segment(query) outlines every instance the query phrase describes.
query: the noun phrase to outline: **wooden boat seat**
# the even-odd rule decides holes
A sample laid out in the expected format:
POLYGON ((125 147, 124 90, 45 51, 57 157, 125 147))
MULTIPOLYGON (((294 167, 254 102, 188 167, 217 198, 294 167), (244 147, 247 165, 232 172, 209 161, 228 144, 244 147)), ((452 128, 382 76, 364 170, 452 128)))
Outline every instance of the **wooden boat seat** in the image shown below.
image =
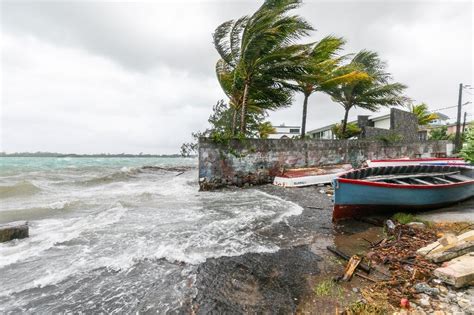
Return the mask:
POLYGON ((456 175, 459 174, 459 170, 454 172, 436 173, 426 173, 410 174, 388 175, 371 176, 364 178, 364 180, 371 181, 383 181, 392 180, 399 179, 397 180, 404 179, 426 178, 429 177, 450 176, 456 175))
POLYGON ((455 179, 455 180, 463 182, 468 181, 474 180, 472 179, 474 178, 470 178, 470 177, 459 174, 448 174, 450 175, 446 175, 446 177, 455 179))
POLYGON ((409 185, 409 183, 396 179, 392 179, 392 181, 398 184, 407 185, 409 185))
POLYGON ((418 178, 410 178, 414 181, 420 184, 425 185, 434 185, 433 183, 423 180, 422 180, 418 178))
POLYGON ((443 183, 450 184, 455 183, 452 181, 448 180, 444 178, 438 177, 432 177, 436 180, 443 183))

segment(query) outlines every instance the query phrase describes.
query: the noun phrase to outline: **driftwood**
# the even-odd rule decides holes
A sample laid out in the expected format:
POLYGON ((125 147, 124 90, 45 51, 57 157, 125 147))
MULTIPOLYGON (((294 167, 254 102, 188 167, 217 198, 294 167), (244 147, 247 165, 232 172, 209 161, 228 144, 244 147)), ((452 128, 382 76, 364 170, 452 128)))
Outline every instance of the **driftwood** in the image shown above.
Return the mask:
POLYGON ((343 274, 342 281, 348 281, 351 279, 354 272, 356 268, 357 268, 361 261, 361 259, 359 256, 355 255, 353 255, 350 259, 345 269, 344 276, 343 274))
MULTIPOLYGON (((327 246, 327 249, 333 253, 348 261, 350 260, 350 256, 343 252, 333 246, 327 246)), ((363 263, 359 263, 358 266, 360 269, 368 273, 370 273, 371 267, 363 263)))

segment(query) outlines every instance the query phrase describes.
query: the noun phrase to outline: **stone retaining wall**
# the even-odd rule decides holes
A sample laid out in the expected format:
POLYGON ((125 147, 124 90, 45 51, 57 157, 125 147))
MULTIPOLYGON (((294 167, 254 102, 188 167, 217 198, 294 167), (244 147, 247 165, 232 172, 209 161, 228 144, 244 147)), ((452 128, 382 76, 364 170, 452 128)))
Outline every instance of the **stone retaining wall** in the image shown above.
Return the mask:
POLYGON ((368 159, 379 159, 409 157, 428 157, 447 153, 446 148, 449 141, 399 142, 395 143, 386 143, 382 141, 366 140, 327 140, 259 139, 248 139, 244 141, 234 140, 227 144, 217 144, 206 138, 201 138, 199 142, 199 182, 201 190, 208 190, 231 185, 240 186, 262 184, 272 182, 274 176, 279 174, 284 168, 310 167, 343 163, 350 163, 354 166, 360 166, 362 162, 368 159))

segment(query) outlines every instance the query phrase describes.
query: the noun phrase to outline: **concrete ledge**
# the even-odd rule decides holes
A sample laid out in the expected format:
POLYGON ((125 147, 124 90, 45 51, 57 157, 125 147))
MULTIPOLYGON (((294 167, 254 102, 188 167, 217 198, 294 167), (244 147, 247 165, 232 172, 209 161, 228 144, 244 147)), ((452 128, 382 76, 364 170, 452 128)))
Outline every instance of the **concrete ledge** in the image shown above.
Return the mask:
POLYGON ((25 238, 29 236, 29 229, 28 222, 26 221, 14 221, 16 222, 12 222, 5 224, 1 224, 0 227, 0 243, 2 242, 6 242, 15 239, 20 239, 25 238))
POLYGON ((474 284, 474 253, 470 253, 463 256, 454 259, 447 263, 446 262, 446 266, 438 268, 434 271, 434 275, 438 277, 445 282, 454 286, 458 288, 465 286, 474 284))

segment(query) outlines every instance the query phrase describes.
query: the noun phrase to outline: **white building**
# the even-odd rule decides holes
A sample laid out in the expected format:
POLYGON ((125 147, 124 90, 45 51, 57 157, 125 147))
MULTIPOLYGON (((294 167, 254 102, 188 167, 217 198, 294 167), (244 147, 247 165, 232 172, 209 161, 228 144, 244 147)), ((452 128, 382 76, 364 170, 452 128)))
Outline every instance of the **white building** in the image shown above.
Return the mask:
MULTIPOLYGON (((391 124, 390 113, 382 114, 370 116, 358 116, 361 117, 368 117, 368 123, 375 128, 386 129, 390 129, 391 124)), ((337 139, 333 134, 332 129, 336 124, 332 124, 326 126, 309 131, 307 133, 311 138, 318 139, 337 139)), ((348 123, 358 123, 358 119, 353 121, 348 121, 348 123)))
POLYGON ((301 131, 301 127, 297 126, 287 126, 284 124, 282 124, 278 126, 273 126, 274 129, 275 127, 275 132, 269 135, 269 139, 273 139, 292 138, 296 136, 299 136, 301 131))

